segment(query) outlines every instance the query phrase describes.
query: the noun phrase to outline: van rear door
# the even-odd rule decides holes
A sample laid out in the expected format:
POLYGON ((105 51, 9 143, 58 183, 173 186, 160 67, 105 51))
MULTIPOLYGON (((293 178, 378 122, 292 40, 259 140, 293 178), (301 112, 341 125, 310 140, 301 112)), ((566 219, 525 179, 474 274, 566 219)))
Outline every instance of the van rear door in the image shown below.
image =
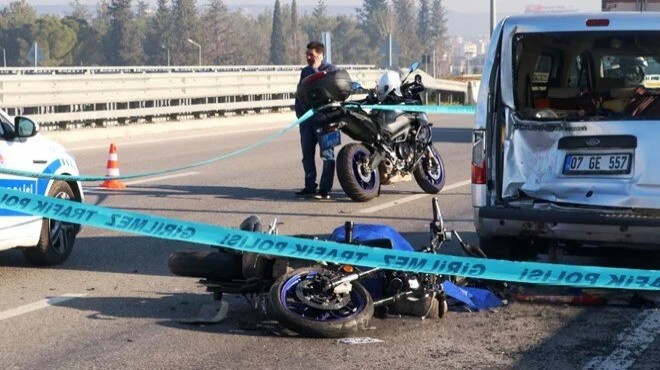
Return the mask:
POLYGON ((602 207, 660 209, 660 171, 652 170, 660 160, 660 153, 657 149, 657 139, 660 135, 660 90, 654 89, 646 75, 660 74, 660 31, 582 31, 566 32, 535 32, 515 33, 511 35, 511 69, 503 68, 502 76, 510 76, 511 84, 503 88, 504 101, 507 105, 506 126, 501 148, 503 158, 501 170, 501 196, 503 200, 532 199, 554 203, 602 207))

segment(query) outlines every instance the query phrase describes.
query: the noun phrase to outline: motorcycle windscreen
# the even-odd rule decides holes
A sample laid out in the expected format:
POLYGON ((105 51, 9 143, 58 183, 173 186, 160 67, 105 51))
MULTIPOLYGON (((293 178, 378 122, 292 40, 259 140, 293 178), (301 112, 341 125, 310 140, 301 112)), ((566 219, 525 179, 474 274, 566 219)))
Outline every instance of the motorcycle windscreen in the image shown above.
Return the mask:
POLYGON ((503 145, 503 163, 502 198, 509 199, 529 197, 558 203, 608 207, 660 209, 660 171, 656 170, 660 157, 656 138, 660 137, 660 121, 624 121, 562 122, 541 122, 521 121, 511 117, 503 145))

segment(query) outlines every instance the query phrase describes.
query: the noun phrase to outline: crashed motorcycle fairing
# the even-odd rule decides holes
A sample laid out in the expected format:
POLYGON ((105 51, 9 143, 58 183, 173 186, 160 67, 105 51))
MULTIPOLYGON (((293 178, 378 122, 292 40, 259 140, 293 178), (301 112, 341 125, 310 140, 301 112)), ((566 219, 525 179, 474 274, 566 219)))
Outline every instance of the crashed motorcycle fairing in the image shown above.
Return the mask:
POLYGON ((509 111, 507 115, 506 131, 503 148, 504 155, 502 193, 504 199, 514 199, 525 195, 531 197, 552 202, 604 207, 660 209, 660 172, 647 168, 646 164, 660 163, 660 151, 655 150, 656 138, 660 136, 660 121, 580 121, 574 122, 521 120, 509 111), (564 175, 562 171, 567 150, 558 149, 560 139, 567 137, 594 136, 603 137, 622 134, 630 135, 637 138, 637 147, 633 149, 616 149, 615 152, 632 152, 631 173, 627 175, 590 175, 586 176, 564 175))

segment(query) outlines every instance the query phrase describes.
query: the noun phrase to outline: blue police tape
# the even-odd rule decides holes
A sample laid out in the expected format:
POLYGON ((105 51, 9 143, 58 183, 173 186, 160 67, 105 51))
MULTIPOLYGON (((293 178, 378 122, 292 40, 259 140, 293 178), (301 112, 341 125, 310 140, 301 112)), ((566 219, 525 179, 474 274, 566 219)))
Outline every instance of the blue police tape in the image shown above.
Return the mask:
POLYGON ((79 181, 83 182, 100 181, 104 181, 110 179, 131 179, 154 176, 169 173, 176 172, 205 165, 237 156, 264 144, 272 141, 305 121, 314 114, 313 109, 309 111, 292 123, 273 134, 259 141, 241 149, 223 155, 215 158, 180 167, 144 173, 119 176, 77 176, 47 173, 38 173, 13 169, 0 168, 0 174, 6 174, 25 177, 36 178, 43 178, 67 181, 79 181))
MULTIPOLYGON (((423 113, 448 114, 457 114, 470 115, 476 113, 476 106, 448 105, 440 105, 436 106, 420 105, 358 105, 363 109, 385 110, 392 111, 416 112, 423 113)), ((348 108, 352 105, 350 103, 345 106, 348 108)), ((357 104, 353 106, 358 106, 357 104)))
MULTIPOLYGON (((314 114, 313 110, 309 110, 308 112, 286 127, 271 135, 257 142, 239 150, 211 159, 204 161, 180 167, 150 172, 111 177, 98 175, 92 176, 79 176, 45 173, 38 173, 14 169, 0 168, 0 174, 4 174, 34 178, 41 178, 68 181, 79 181, 83 182, 102 181, 112 179, 123 180, 148 177, 180 171, 205 165, 237 156, 257 147, 272 141, 295 127, 301 124, 314 114)), ((410 105, 360 105, 364 109, 375 109, 382 110, 433 113, 454 114, 475 114, 475 106, 442 105, 436 106, 410 105)), ((347 107, 351 106, 349 102, 347 107)))
POLYGON ((192 222, 85 204, 0 188, 0 208, 96 227, 166 239, 184 241, 250 252, 255 252, 278 256, 406 271, 448 275, 457 275, 475 278, 525 283, 600 288, 612 288, 646 290, 660 290, 660 270, 646 270, 522 262, 484 259, 366 247, 277 235, 249 232, 231 228, 192 222))

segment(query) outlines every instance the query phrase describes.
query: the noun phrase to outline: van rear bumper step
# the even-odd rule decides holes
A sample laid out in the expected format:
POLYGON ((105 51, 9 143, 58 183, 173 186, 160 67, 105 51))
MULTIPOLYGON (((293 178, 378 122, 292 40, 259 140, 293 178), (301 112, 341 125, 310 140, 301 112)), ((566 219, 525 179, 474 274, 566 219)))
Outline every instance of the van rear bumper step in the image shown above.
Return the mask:
POLYGON ((484 219, 525 221, 534 222, 566 224, 600 225, 623 226, 652 227, 660 227, 660 217, 642 215, 624 214, 619 214, 600 212, 566 211, 548 210, 534 210, 515 208, 491 207, 482 207, 477 209, 479 218, 484 219))

